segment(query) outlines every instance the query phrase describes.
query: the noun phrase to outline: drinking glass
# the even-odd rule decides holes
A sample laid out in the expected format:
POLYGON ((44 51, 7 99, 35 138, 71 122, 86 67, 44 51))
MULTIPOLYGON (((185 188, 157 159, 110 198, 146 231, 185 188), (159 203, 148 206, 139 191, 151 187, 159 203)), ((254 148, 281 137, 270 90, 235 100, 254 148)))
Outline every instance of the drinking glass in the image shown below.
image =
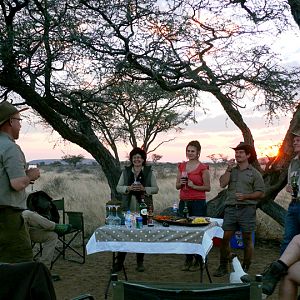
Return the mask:
MULTIPOLYGON (((29 169, 37 168, 38 167, 37 164, 29 164, 28 166, 28 170, 29 169)), ((31 188, 32 193, 34 189, 34 181, 32 181, 30 182, 31 188)))
POLYGON ((187 189, 188 175, 186 171, 182 171, 181 174, 181 180, 182 178, 185 182, 183 186, 183 189, 187 189))
POLYGON ((107 205, 108 210, 108 214, 105 220, 105 224, 108 225, 114 225, 112 224, 113 222, 113 218, 114 218, 112 214, 112 205, 107 205))
POLYGON ((114 224, 116 226, 120 226, 121 224, 121 219, 118 215, 118 208, 120 207, 119 205, 115 205, 115 209, 114 224))

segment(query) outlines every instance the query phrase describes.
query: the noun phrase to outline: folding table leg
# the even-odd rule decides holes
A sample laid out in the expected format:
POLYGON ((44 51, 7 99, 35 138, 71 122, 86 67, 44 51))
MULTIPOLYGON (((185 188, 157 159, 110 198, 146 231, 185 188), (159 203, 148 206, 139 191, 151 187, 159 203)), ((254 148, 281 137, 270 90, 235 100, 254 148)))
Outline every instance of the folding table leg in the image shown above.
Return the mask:
POLYGON ((202 284, 203 280, 203 274, 205 268, 205 270, 207 275, 210 283, 212 283, 212 280, 209 272, 208 265, 208 261, 207 256, 203 261, 203 258, 201 259, 200 264, 200 281, 202 284))

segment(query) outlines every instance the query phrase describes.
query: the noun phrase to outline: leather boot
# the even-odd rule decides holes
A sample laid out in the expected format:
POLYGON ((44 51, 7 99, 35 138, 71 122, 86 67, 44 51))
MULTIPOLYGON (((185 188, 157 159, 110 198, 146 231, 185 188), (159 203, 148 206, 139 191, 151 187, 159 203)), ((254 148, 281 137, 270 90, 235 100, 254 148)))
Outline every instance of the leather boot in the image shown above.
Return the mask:
POLYGON ((226 261, 221 261, 219 266, 215 272, 213 274, 214 277, 222 277, 229 273, 228 261, 224 262, 226 261))
POLYGON ((243 262, 242 267, 245 273, 249 273, 248 272, 250 268, 251 262, 243 262))
POLYGON ((262 273, 263 277, 262 292, 267 295, 271 295, 274 291, 278 282, 280 281, 281 277, 282 277, 287 274, 288 267, 282 262, 276 261, 275 261, 262 273))

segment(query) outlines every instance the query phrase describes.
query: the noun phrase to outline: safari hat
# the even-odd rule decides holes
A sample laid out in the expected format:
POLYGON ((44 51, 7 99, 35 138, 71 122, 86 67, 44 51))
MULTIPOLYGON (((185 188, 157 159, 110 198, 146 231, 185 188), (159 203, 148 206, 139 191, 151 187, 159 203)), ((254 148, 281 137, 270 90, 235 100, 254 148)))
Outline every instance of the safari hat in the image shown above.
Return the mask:
POLYGON ((251 155, 248 160, 250 164, 251 163, 253 162, 257 159, 257 155, 255 150, 253 146, 250 145, 245 143, 246 142, 241 142, 235 147, 231 149, 236 150, 244 150, 251 154, 251 155))
POLYGON ((8 102, 6 101, 2 101, 4 102, 0 103, 0 125, 1 125, 6 122, 6 121, 10 119, 10 117, 17 113, 21 112, 28 109, 29 108, 25 108, 18 110, 15 106, 8 102))
POLYGON ((292 134, 295 136, 300 136, 300 129, 294 129, 296 130, 292 131, 292 134))

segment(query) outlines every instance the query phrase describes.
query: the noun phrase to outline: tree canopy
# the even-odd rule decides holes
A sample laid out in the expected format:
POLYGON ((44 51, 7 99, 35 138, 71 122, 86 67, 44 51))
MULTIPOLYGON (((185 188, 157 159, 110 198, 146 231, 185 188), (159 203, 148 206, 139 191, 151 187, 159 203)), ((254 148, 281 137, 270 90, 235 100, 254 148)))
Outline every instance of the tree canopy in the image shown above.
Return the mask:
MULTIPOLYGON (((136 1, 72 0, 58 1, 0 0, 0 86, 2 99, 16 99, 30 106, 65 139, 77 144, 90 153, 101 165, 108 179, 113 197, 120 172, 120 167, 113 144, 116 139, 128 141, 134 146, 137 138, 143 137, 145 145, 156 138, 156 134, 146 136, 139 126, 143 125, 146 132, 151 125, 157 133, 176 127, 192 116, 188 107, 200 106, 207 101, 205 95, 209 94, 218 100, 230 118, 241 131, 246 142, 255 145, 252 133, 243 118, 243 109, 250 103, 257 109, 265 109, 270 119, 280 111, 286 112, 294 109, 295 113, 278 158, 265 176, 268 193, 260 208, 270 213, 280 211, 280 216, 273 216, 281 223, 283 211, 272 201, 285 183, 287 165, 292 156, 291 136, 290 131, 299 126, 296 95, 299 88, 299 68, 295 66, 286 66, 281 63, 280 53, 274 53, 271 44, 276 35, 291 27, 290 7, 297 6, 296 1, 283 2, 278 0, 220 1, 216 0, 136 1), (131 133, 122 131, 119 122, 127 117, 123 110, 127 106, 140 112, 139 119, 131 133), (164 112, 158 121, 158 111, 152 115, 156 105, 164 112), (141 102, 140 97, 143 92, 147 101, 141 102), (162 97, 154 98, 157 90, 162 97), (148 82, 149 92, 144 88, 148 82), (128 97, 131 86, 133 93, 128 97), (147 109, 147 116, 142 114, 147 109), (107 130, 107 123, 112 129, 107 130), (183 117, 182 111, 187 112, 183 117)), ((127 121, 122 124, 128 129, 133 123, 130 114, 127 121)), ((296 8, 292 15, 297 18, 296 8)))

